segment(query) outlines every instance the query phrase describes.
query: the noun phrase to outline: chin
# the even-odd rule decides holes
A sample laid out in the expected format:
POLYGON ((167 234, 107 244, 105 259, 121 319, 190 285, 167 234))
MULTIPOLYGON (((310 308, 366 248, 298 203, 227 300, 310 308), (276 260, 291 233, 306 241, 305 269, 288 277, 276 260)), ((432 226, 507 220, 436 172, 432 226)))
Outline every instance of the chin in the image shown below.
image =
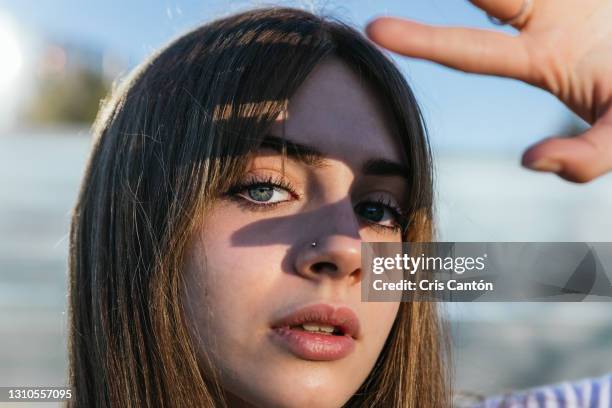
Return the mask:
POLYGON ((295 370, 293 375, 288 375, 286 371, 277 378, 282 381, 274 381, 262 376, 258 379, 257 383, 248 385, 249 390, 245 393, 246 389, 236 390, 235 394, 257 407, 264 408, 272 407, 285 408, 337 408, 343 406, 351 397, 358 387, 345 381, 356 380, 352 375, 345 378, 323 374, 317 370, 313 373, 305 373, 301 370, 295 370))
POLYGON ((338 395, 323 395, 302 390, 298 387, 293 387, 285 393, 269 395, 252 402, 256 407, 267 408, 271 407, 280 408, 338 408, 344 405, 350 397, 340 399, 338 395))

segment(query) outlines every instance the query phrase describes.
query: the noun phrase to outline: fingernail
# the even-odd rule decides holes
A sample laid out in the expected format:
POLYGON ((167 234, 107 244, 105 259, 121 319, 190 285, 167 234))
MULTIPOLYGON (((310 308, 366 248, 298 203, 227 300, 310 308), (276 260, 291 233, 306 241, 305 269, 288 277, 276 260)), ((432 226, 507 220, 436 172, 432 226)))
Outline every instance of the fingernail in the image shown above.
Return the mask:
POLYGON ((557 173, 562 170, 562 166, 559 162, 546 158, 541 158, 525 165, 532 170, 540 171, 544 171, 557 173))

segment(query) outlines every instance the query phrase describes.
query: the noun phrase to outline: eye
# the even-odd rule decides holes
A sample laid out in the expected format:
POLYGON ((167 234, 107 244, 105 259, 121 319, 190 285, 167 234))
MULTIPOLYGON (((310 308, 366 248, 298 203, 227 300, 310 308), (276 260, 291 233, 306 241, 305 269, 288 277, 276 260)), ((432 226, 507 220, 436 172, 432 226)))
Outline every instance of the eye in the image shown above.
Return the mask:
POLYGON ((231 188, 227 195, 238 200, 254 209, 264 209, 299 197, 292 185, 281 177, 268 177, 262 178, 253 176, 252 178, 246 180, 231 188))
POLYGON ((370 223, 375 227, 380 227, 394 231, 401 231, 407 222, 400 208, 389 201, 382 199, 380 200, 370 200, 361 202, 355 206, 355 210, 358 215, 370 223))
POLYGON ((271 204, 291 200, 291 193, 281 187, 280 187, 269 184, 253 184, 245 189, 243 193, 237 194, 249 200, 258 203, 271 204))

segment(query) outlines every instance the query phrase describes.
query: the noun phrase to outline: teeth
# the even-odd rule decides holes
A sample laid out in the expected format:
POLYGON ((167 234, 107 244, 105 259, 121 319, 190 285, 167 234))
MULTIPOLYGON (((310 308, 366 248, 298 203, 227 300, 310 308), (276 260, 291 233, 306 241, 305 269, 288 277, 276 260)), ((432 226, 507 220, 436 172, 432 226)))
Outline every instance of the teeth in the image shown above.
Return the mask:
POLYGON ((306 324, 302 324, 302 328, 306 331, 313 332, 321 332, 329 334, 333 334, 334 330, 334 326, 324 325, 320 325, 305 323, 306 324))
POLYGON ((320 326, 319 329, 320 330, 326 333, 328 333, 330 334, 334 332, 334 327, 332 326, 320 326))

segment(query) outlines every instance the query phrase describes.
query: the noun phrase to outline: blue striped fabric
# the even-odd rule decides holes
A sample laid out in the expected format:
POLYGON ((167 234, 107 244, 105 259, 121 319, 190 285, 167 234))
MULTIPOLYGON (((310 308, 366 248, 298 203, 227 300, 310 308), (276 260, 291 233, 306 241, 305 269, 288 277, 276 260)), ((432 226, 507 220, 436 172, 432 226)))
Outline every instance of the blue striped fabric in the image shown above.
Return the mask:
POLYGON ((602 377, 593 379, 589 379, 573 382, 567 382, 551 385, 543 386, 512 394, 492 397, 485 400, 472 408, 612 408, 612 372, 602 377))

